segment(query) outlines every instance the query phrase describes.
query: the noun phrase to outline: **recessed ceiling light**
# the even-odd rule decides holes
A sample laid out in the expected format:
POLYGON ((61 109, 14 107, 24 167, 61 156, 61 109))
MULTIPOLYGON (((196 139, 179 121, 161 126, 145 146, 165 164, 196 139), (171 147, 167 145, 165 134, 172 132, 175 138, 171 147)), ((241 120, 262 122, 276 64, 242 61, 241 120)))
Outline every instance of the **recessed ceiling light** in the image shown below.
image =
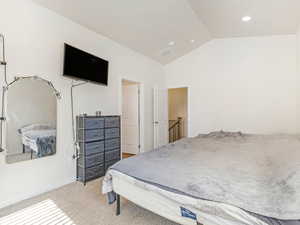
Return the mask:
POLYGON ((193 39, 189 41, 192 43, 194 43, 196 41, 193 39))
POLYGON ((175 44, 175 42, 173 41, 171 41, 167 44, 170 46, 174 46, 175 44))
POLYGON ((249 16, 244 16, 243 18, 242 16, 242 21, 247 22, 251 20, 252 18, 249 16))

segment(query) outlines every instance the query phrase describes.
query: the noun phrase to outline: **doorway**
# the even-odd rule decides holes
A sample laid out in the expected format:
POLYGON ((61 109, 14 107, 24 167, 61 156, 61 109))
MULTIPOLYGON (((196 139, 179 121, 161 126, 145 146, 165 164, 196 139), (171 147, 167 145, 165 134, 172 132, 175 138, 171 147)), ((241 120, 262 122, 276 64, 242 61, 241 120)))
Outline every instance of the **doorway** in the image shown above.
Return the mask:
POLYGON ((188 89, 187 87, 184 87, 180 88, 172 88, 168 89, 168 107, 169 127, 169 143, 171 143, 188 136, 188 89))
POLYGON ((121 123, 122 129, 122 154, 123 158, 130 157, 140 153, 141 146, 140 137, 140 130, 141 132, 140 125, 141 125, 140 120, 140 83, 123 79, 122 82, 122 125, 121 123))

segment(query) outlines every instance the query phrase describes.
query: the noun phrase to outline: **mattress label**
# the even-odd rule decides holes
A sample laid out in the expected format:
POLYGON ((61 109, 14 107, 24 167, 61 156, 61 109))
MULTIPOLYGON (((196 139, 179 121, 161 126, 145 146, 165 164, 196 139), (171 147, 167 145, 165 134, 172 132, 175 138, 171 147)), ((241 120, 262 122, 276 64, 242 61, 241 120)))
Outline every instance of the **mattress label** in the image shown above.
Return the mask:
POLYGON ((189 210, 183 207, 180 207, 181 212, 181 216, 184 217, 189 218, 193 220, 196 220, 197 222, 197 215, 189 210))

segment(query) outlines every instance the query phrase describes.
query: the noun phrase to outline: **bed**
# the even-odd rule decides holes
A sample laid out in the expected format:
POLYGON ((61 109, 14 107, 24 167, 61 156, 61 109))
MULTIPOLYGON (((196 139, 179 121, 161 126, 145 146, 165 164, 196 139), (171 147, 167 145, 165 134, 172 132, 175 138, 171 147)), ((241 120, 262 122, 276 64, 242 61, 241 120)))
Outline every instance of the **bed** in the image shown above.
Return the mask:
POLYGON ((37 157, 42 157, 51 155, 55 154, 56 150, 56 129, 49 125, 45 124, 32 124, 23 127, 19 129, 19 133, 21 136, 21 138, 23 146, 23 153, 30 151, 31 153, 31 159, 34 152, 37 157))
POLYGON ((123 160, 110 168, 103 181, 102 188, 103 193, 108 195, 111 204, 117 199, 117 213, 120 209, 119 206, 120 196, 124 197, 138 205, 180 224, 229 225, 300 225, 300 165, 299 161, 300 151, 300 140, 298 135, 254 135, 221 131, 200 135, 195 138, 188 138, 141 155, 123 160))

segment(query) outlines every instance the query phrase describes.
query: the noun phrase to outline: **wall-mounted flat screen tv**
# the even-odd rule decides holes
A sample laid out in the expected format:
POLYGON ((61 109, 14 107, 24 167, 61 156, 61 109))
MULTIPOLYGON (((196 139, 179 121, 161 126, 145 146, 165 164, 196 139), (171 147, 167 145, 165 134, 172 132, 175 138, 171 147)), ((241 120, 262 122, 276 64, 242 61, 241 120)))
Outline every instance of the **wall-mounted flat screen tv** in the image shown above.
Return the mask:
POLYGON ((63 75, 71 77, 75 79, 78 79, 93 82, 104 85, 108 85, 108 74, 109 62, 105 60, 83 51, 67 44, 65 44, 64 60, 63 75))

